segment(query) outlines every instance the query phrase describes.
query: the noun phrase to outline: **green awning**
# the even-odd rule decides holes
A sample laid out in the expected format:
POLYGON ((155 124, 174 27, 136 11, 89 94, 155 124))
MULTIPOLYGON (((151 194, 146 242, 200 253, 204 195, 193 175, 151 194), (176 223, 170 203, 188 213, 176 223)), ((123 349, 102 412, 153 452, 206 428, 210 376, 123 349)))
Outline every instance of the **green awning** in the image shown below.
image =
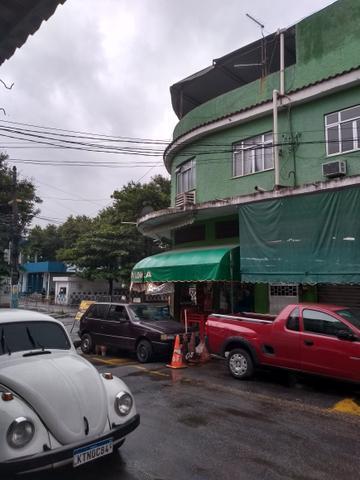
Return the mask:
POLYGON ((199 249, 186 249, 169 251, 145 258, 136 264, 133 269, 131 276, 132 282, 140 283, 143 282, 175 282, 184 281, 188 282, 205 281, 222 281, 239 280, 239 247, 233 246, 221 246, 217 247, 206 247, 199 249))
POLYGON ((241 278, 243 282, 286 283, 306 283, 310 284, 323 283, 339 284, 348 283, 360 283, 360 222, 358 218, 360 205, 360 187, 355 187, 336 191, 320 192, 315 194, 289 197, 244 205, 240 206, 240 260, 241 278))

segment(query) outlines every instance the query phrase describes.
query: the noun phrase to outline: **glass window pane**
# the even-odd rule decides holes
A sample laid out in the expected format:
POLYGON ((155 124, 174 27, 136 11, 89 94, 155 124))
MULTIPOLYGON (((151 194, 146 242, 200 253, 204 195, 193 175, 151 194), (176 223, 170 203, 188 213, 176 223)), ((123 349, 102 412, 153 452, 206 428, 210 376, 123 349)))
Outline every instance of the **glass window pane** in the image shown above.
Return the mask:
POLYGON ((339 151, 339 128, 340 127, 336 126, 335 127, 331 127, 327 129, 328 154, 332 154, 340 152, 339 151))
POLYGON ((273 133, 271 132, 267 132, 269 133, 264 134, 264 141, 266 142, 271 141, 272 143, 273 137, 273 133))
POLYGON ((242 155, 242 151, 238 151, 234 153, 234 177, 236 177, 243 174, 242 167, 242 160, 241 162, 242 155))
POLYGON ((330 114, 325 117, 326 119, 326 125, 327 125, 339 122, 338 121, 338 113, 334 113, 330 114))
POLYGON ((343 330, 348 329, 343 323, 331 316, 321 312, 313 310, 303 310, 303 316, 304 332, 310 332, 319 334, 330 335, 336 335, 339 330, 343 330))
POLYGON ((190 174, 189 176, 190 171, 188 170, 186 170, 183 174, 183 191, 186 192, 189 190, 190 180, 190 174))
POLYGON ((342 152, 344 152, 355 149, 354 148, 353 127, 353 122, 348 122, 341 124, 341 146, 342 152))
POLYGON ((261 148, 257 148, 254 150, 255 160, 255 171, 261 171, 264 169, 263 164, 263 149, 261 148))
POLYGON ((244 150, 244 161, 243 174, 246 175, 252 173, 252 164, 253 150, 244 150))
POLYGON ((360 117, 360 106, 357 106, 340 112, 340 117, 341 121, 343 121, 360 117))
POLYGON ((264 170, 273 168, 273 153, 272 144, 266 144, 264 148, 264 170))

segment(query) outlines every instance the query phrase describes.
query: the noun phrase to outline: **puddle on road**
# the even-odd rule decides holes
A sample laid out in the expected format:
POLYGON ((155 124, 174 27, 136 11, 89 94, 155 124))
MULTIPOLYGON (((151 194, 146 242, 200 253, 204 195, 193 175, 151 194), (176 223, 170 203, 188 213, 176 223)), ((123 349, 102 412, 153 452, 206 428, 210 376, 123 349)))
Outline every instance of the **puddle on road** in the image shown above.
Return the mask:
POLYGON ((186 415, 188 416, 183 416, 178 419, 178 422, 190 427, 195 428, 201 427, 202 426, 206 426, 208 423, 208 419, 199 415, 186 415))

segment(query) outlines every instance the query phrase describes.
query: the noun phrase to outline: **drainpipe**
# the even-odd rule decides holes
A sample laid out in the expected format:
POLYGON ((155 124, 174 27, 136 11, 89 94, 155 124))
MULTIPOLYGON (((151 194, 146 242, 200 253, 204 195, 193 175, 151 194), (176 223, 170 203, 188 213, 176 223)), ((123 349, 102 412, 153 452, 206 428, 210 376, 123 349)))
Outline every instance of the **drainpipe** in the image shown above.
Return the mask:
POLYGON ((275 189, 277 189, 280 185, 279 151, 278 144, 279 139, 278 130, 278 99, 285 95, 285 62, 284 39, 284 35, 287 29, 279 29, 277 33, 280 37, 280 85, 279 90, 274 89, 273 92, 273 158, 275 178, 275 189))
POLYGON ((273 90, 273 158, 275 178, 275 189, 279 188, 280 182, 279 159, 278 136, 278 102, 279 90, 273 90))

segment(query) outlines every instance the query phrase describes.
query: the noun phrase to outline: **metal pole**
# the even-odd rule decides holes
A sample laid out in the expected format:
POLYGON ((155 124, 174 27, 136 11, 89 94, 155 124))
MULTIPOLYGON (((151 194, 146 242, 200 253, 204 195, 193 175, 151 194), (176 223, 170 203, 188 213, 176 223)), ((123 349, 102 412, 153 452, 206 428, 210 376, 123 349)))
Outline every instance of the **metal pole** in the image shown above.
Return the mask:
POLYGON ((12 217, 11 240, 11 257, 10 261, 11 269, 11 297, 10 304, 11 308, 18 308, 18 293, 19 271, 18 263, 19 255, 19 226, 18 215, 17 192, 17 170, 15 165, 12 170, 12 199, 9 203, 11 204, 12 208, 12 217))

